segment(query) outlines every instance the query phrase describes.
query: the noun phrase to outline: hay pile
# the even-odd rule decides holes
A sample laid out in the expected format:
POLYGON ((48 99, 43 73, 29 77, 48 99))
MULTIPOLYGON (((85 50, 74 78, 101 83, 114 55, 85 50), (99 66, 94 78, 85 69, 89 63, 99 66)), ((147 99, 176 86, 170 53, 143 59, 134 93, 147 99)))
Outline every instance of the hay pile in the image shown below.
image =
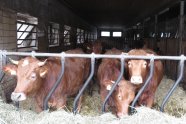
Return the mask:
MULTIPOLYGON (((43 112, 38 114, 33 111, 30 110, 25 110, 27 104, 27 109, 31 109, 33 110, 34 104, 33 106, 33 101, 29 101, 29 100, 23 104, 23 102, 21 108, 18 112, 16 109, 13 105, 4 103, 1 99, 0 102, 0 124, 56 124, 66 123, 71 124, 101 124, 125 123, 130 124, 144 124, 146 123, 151 124, 155 124, 159 123, 168 124, 172 123, 177 124, 185 124, 186 122, 186 113, 185 115, 186 106, 184 103, 186 100, 186 95, 184 91, 180 88, 177 88, 173 95, 169 101, 165 108, 165 113, 162 113, 156 110, 151 109, 144 107, 137 108, 137 113, 131 116, 125 116, 120 119, 119 119, 114 115, 110 113, 102 114, 100 108, 101 108, 101 104, 100 97, 97 91, 97 88, 96 90, 92 97, 87 94, 85 94, 84 99, 82 104, 82 108, 81 113, 74 116, 71 111, 72 111, 72 104, 73 99, 70 99, 66 108, 65 109, 66 111, 62 110, 52 111, 53 112, 45 111, 43 112), (29 105, 30 103, 31 102, 31 105, 29 105)), ((172 80, 164 78, 160 86, 156 95, 156 108, 160 105, 164 96, 168 90, 172 85, 174 83, 172 80)))
MULTIPOLYGON (((165 106, 165 112, 169 114, 169 115, 173 115, 179 117, 186 113, 186 93, 181 87, 177 87, 173 93, 165 106)), ((167 93, 172 86, 176 82, 170 79, 167 79, 165 76, 162 81, 157 90, 155 98, 155 104, 156 104, 155 108, 159 110, 160 105, 161 107, 162 101, 167 94, 167 93)))
POLYGON ((97 116, 91 117, 93 116, 87 116, 78 114, 74 116, 72 113, 67 112, 63 110, 59 110, 52 112, 45 111, 39 114, 37 114, 32 111, 26 110, 28 111, 22 110, 16 111, 16 109, 14 106, 6 104, 2 102, 0 102, 0 124, 63 124, 91 124, 110 124, 117 123, 138 124, 146 124, 144 123, 153 124, 161 123, 168 124, 172 123, 177 124, 185 124, 186 120, 186 115, 180 118, 177 118, 148 108, 142 107, 138 108, 137 110, 138 112, 132 116, 125 116, 120 119, 116 118, 115 116, 110 113, 108 113, 97 116))

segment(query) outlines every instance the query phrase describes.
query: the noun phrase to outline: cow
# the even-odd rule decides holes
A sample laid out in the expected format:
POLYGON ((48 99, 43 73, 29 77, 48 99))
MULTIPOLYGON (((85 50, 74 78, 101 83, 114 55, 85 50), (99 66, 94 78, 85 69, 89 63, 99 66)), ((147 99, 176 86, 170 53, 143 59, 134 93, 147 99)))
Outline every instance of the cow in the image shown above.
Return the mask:
MULTIPOLYGON (((93 53, 98 54, 102 54, 103 52, 103 48, 102 44, 100 40, 97 40, 93 42, 88 42, 84 44, 83 45, 84 52, 89 54, 93 53)), ((94 74, 92 79, 89 85, 88 86, 88 91, 89 95, 91 95, 92 97, 93 91, 93 86, 96 84, 97 80, 97 75, 98 67, 101 61, 101 59, 96 59, 95 61, 94 70, 94 74)))
MULTIPOLYGON (((18 61, 11 61, 15 64, 13 65, 8 65, 4 66, 3 70, 6 72, 17 76, 17 84, 15 89, 12 93, 10 98, 14 101, 21 101, 26 100, 27 96, 31 96, 36 100, 37 112, 41 112, 43 108, 43 101, 46 96, 49 92, 58 78, 59 74, 61 70, 61 59, 56 57, 50 57, 45 60, 46 61, 41 61, 36 58, 32 57, 26 57, 18 61)), ((67 97, 76 95, 83 84, 85 80, 88 76, 90 67, 90 61, 89 59, 81 58, 66 58, 65 61, 65 67, 64 69, 65 71, 62 78, 61 82, 55 91, 52 95, 48 102, 51 107, 58 108, 64 108, 66 104, 67 98, 67 97)), ((67 53, 76 54, 83 54, 84 52, 80 49, 75 49, 73 50, 69 50, 65 52, 67 53)), ((80 110, 80 103, 79 101, 78 107, 80 110)))
MULTIPOLYGON (((161 81, 163 77, 163 65, 161 61, 159 60, 155 60, 154 63, 154 67, 153 74, 152 78, 146 88, 142 94, 139 98, 137 106, 144 105, 151 108, 153 106, 155 94, 157 88, 161 81)), ((131 83, 135 84, 138 88, 138 90, 142 87, 149 74, 150 68, 149 60, 139 59, 132 59, 127 61, 127 63, 128 63, 126 67, 128 71, 128 75, 131 83)), ((128 52, 128 55, 145 56, 153 55, 156 56, 158 55, 153 51, 149 49, 133 49, 128 52)))
MULTIPOLYGON (((121 80, 115 89, 113 93, 109 99, 108 103, 110 107, 116 108, 112 111, 116 112, 117 116, 120 117, 124 115, 128 114, 128 111, 130 103, 132 102, 135 96, 136 88, 133 84, 128 81, 122 76, 122 78, 121 80)), ((120 60, 116 59, 103 58, 101 63, 98 69, 98 73, 97 74, 100 86, 100 91, 101 101, 103 102, 105 99, 108 93, 111 88, 112 84, 116 82, 113 81, 116 81, 120 74, 120 60)), ((115 49, 110 49, 112 50, 108 50, 105 54, 112 54, 117 55, 123 53, 119 50, 115 49)))
POLYGON ((88 42, 84 44, 83 43, 83 48, 85 53, 89 53, 89 54, 93 52, 96 54, 101 54, 103 51, 103 46, 101 42, 102 41, 97 40, 93 42, 88 42))

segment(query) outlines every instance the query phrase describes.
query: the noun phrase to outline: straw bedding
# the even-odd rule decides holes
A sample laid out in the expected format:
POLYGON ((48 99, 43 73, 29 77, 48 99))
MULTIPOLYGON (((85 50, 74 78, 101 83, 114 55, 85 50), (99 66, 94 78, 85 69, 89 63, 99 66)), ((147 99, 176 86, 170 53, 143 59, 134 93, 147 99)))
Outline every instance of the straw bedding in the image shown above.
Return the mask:
POLYGON ((164 95, 173 84, 174 83, 172 80, 164 78, 161 83, 156 94, 155 103, 154 109, 150 109, 145 107, 141 107, 137 108, 137 113, 131 116, 125 116, 120 119, 114 115, 109 112, 102 114, 100 109, 101 105, 100 97, 97 91, 96 87, 92 97, 85 93, 84 98, 82 105, 82 109, 80 114, 75 115, 71 112, 73 99, 71 97, 65 109, 66 110, 46 111, 42 112, 38 114, 38 113, 34 112, 34 103, 32 99, 29 99, 21 104, 19 112, 13 105, 4 103, 0 98, 0 124, 64 124, 81 124, 101 124, 99 123, 106 124, 124 123, 131 124, 146 124, 144 123, 153 124, 161 123, 166 124, 186 124, 186 103, 186 93, 181 89, 183 88, 178 87, 171 97, 168 103, 165 107, 165 111, 166 112, 162 113, 157 110, 161 104, 164 95))

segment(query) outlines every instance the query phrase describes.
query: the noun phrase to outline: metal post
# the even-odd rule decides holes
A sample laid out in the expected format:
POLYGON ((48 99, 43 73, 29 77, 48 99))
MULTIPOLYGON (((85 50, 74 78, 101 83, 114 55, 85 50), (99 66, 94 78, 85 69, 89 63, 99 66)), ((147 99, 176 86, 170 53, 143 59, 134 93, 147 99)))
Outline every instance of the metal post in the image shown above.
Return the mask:
POLYGON ((61 72, 56 82, 49 92, 47 96, 46 96, 44 100, 43 109, 46 110, 48 109, 48 102, 50 98, 58 86, 61 82, 62 77, 64 73, 65 64, 64 66, 65 62, 65 54, 63 51, 61 54, 61 72))
POLYGON ((137 101, 147 86, 150 82, 151 79, 153 75, 154 67, 154 59, 153 57, 150 61, 150 70, 149 75, 146 81, 143 86, 139 91, 133 101, 131 105, 131 113, 134 113, 134 106, 135 106, 137 101))
POLYGON ((180 1, 180 16, 179 29, 179 54, 180 56, 183 52, 182 46, 183 38, 184 22, 184 1, 182 1, 184 0, 180 1))
POLYGON ((6 65, 6 56, 5 52, 7 51, 1 51, 0 49, 0 63, 1 61, 0 70, 0 84, 2 80, 5 75, 5 74, 2 70, 4 65, 6 65))
POLYGON ((179 76, 177 80, 170 90, 169 91, 164 99, 160 108, 160 111, 163 112, 164 111, 164 107, 170 97, 174 91, 175 89, 182 79, 183 75, 184 67, 184 63, 185 59, 184 61, 184 55, 181 55, 181 59, 179 65, 178 72, 179 70, 179 76))
POLYGON ((124 58, 122 55, 121 60, 121 72, 118 78, 114 84, 113 85, 111 89, 106 97, 104 102, 102 106, 102 112, 105 112, 105 106, 108 101, 109 98, 112 94, 115 88, 118 84, 122 77, 124 72, 124 61, 125 63, 124 58))
POLYGON ((79 100, 79 99, 84 91, 85 89, 88 85, 94 74, 94 70, 95 60, 94 53, 92 53, 91 56, 91 71, 90 75, 81 89, 75 99, 73 105, 73 113, 76 114, 77 112, 77 103, 79 100))
POLYGON ((154 43, 154 49, 158 48, 157 47, 157 43, 158 33, 158 25, 157 27, 158 21, 158 15, 155 15, 155 22, 154 29, 155 37, 153 45, 154 43))

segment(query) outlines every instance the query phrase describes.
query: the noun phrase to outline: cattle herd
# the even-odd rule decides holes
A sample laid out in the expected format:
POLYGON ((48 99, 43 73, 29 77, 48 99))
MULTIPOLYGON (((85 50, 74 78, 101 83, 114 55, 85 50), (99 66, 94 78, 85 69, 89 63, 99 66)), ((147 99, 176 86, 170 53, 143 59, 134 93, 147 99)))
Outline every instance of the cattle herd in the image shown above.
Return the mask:
MULTIPOLYGON (((46 96, 58 78, 61 68, 61 59, 56 57, 50 57, 44 60, 40 60, 36 58, 32 57, 26 57, 18 61, 11 60, 12 64, 5 65, 3 68, 4 72, 5 72, 11 75, 16 75, 17 79, 17 84, 15 89, 10 96, 13 101, 21 101, 25 100, 29 96, 34 97, 37 104, 37 111, 40 112, 43 110, 43 101, 46 96)), ((120 117, 129 113, 130 105, 133 100, 134 100, 135 96, 143 85, 145 81, 149 74, 150 68, 149 60, 139 59, 127 59, 124 64, 125 72, 108 101, 108 105, 106 108, 111 108, 112 112, 116 114, 119 118, 120 117)), ((48 102, 51 107, 58 108, 64 108, 66 104, 67 97, 71 96, 75 96, 81 88, 88 76, 90 72, 90 59, 86 58, 65 58, 65 65, 64 69, 65 71, 60 84, 52 95, 48 102)), ((95 69, 93 84, 91 86, 98 84, 99 86, 99 92, 103 103, 108 93, 112 86, 115 82, 120 74, 121 63, 122 62, 118 59, 105 58, 96 62, 95 69)), ((139 106, 144 105, 151 108, 153 105, 156 90, 161 81, 163 77, 163 63, 159 60, 155 60, 154 64, 153 75, 148 85, 144 91, 139 98, 136 107, 139 106)), ((66 53, 77 54, 82 54, 94 52, 94 53, 103 54, 101 43, 94 42, 89 46, 85 47, 86 51, 79 48, 71 50, 66 51, 66 53)), ((156 53, 150 50, 144 49, 133 49, 128 52, 128 55, 140 55, 144 56, 153 55, 157 55, 156 53)), ((110 55, 119 55, 124 51, 113 48, 103 53, 105 54, 110 55)), ((80 112, 81 104, 81 97, 78 103, 78 109, 80 112)))

